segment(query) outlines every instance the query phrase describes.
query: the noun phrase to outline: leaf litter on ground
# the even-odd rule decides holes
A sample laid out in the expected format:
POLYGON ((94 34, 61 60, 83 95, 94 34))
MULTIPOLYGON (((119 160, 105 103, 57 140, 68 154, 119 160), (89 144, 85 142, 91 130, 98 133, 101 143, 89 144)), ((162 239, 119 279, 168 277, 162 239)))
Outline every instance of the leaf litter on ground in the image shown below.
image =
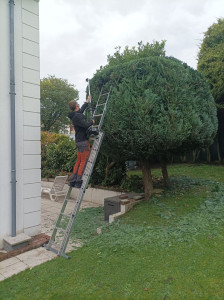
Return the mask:
POLYGON ((210 237, 219 233, 213 228, 224 223, 224 185, 210 180, 189 178, 185 176, 183 177, 175 177, 171 179, 171 187, 164 193, 163 198, 164 199, 171 194, 185 193, 193 186, 206 186, 209 192, 205 199, 198 208, 184 215, 176 216, 171 206, 170 208, 168 203, 161 202, 154 196, 151 202, 159 207, 166 209, 157 213, 162 219, 168 220, 175 215, 175 222, 172 222, 168 225, 146 225, 145 223, 139 224, 130 224, 124 219, 119 219, 111 225, 104 221, 104 213, 102 207, 96 208, 86 209, 80 212, 77 222, 77 226, 73 232, 73 238, 79 238, 89 247, 93 246, 100 250, 114 252, 118 249, 131 249, 136 250, 142 247, 148 247, 153 245, 157 247, 171 247, 174 242, 191 242, 196 240, 199 234, 204 234, 210 237), (93 235, 97 227, 101 227, 102 231, 101 236, 93 235))

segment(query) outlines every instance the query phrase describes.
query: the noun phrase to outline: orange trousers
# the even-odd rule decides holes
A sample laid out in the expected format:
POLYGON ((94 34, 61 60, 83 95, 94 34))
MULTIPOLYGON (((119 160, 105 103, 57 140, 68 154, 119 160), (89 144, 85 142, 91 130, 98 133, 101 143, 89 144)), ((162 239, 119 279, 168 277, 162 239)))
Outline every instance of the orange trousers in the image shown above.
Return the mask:
POLYGON ((81 180, 82 174, 83 176, 84 169, 90 154, 90 145, 89 141, 84 141, 82 142, 77 142, 76 145, 78 149, 77 155, 77 159, 75 165, 73 169, 73 174, 76 174, 77 176, 76 180, 81 180))

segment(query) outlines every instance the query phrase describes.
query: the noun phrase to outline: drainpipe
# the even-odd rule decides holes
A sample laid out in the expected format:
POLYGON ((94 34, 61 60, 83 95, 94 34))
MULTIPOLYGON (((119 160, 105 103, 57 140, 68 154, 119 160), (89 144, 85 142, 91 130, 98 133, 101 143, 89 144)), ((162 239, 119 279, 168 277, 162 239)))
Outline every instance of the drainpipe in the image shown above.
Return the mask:
POLYGON ((15 142, 15 82, 14 49, 14 0, 9 0, 10 10, 10 65, 10 89, 11 111, 11 196, 12 207, 11 209, 12 217, 11 226, 12 224, 11 231, 11 236, 14 237, 16 236, 16 163, 15 142))

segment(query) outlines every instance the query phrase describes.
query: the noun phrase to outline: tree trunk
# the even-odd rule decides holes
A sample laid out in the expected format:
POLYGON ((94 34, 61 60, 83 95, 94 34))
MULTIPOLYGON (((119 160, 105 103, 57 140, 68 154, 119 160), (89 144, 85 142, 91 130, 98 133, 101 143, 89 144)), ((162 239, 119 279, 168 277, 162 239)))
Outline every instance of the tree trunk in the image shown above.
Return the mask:
POLYGON ((169 185, 169 178, 167 168, 167 164, 165 160, 166 159, 161 158, 161 167, 164 183, 164 185, 167 186, 169 185))
POLYGON ((193 158, 193 163, 197 162, 196 161, 196 153, 197 155, 196 150, 193 150, 193 154, 192 152, 193 158))
POLYGON ((109 166, 108 168, 109 159, 107 155, 106 167, 105 170, 105 175, 104 182, 108 182, 107 181, 109 170, 109 166))
POLYGON ((219 141, 217 137, 216 145, 217 149, 218 161, 221 162, 221 156, 220 152, 219 141))
POLYGON ((145 200, 147 200, 149 201, 153 191, 153 187, 151 171, 150 162, 148 161, 141 161, 142 170, 143 178, 144 190, 145 196, 145 200))
POLYGON ((109 171, 111 167, 112 168, 114 166, 115 162, 109 162, 109 158, 107 155, 107 159, 105 171, 105 179, 104 179, 106 183, 109 175, 109 171))
POLYGON ((209 147, 206 149, 207 153, 207 162, 210 163, 211 162, 211 158, 210 149, 209 147))

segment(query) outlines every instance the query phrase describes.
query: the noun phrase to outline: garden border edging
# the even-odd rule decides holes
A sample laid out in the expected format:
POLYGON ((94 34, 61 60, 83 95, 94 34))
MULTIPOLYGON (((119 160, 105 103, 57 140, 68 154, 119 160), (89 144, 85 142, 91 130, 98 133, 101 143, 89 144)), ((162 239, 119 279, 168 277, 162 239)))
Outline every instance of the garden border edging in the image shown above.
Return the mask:
MULTIPOLYGON (((108 197, 112 197, 121 195, 124 192, 120 192, 114 191, 94 188, 88 187, 90 188, 86 189, 83 199, 85 201, 96 203, 103 206, 104 204, 104 199, 108 197)), ((41 187, 44 188, 51 188, 53 184, 53 182, 47 181, 41 181, 41 187)), ((77 198, 79 189, 73 188, 71 195, 72 200, 73 199, 77 198)))

